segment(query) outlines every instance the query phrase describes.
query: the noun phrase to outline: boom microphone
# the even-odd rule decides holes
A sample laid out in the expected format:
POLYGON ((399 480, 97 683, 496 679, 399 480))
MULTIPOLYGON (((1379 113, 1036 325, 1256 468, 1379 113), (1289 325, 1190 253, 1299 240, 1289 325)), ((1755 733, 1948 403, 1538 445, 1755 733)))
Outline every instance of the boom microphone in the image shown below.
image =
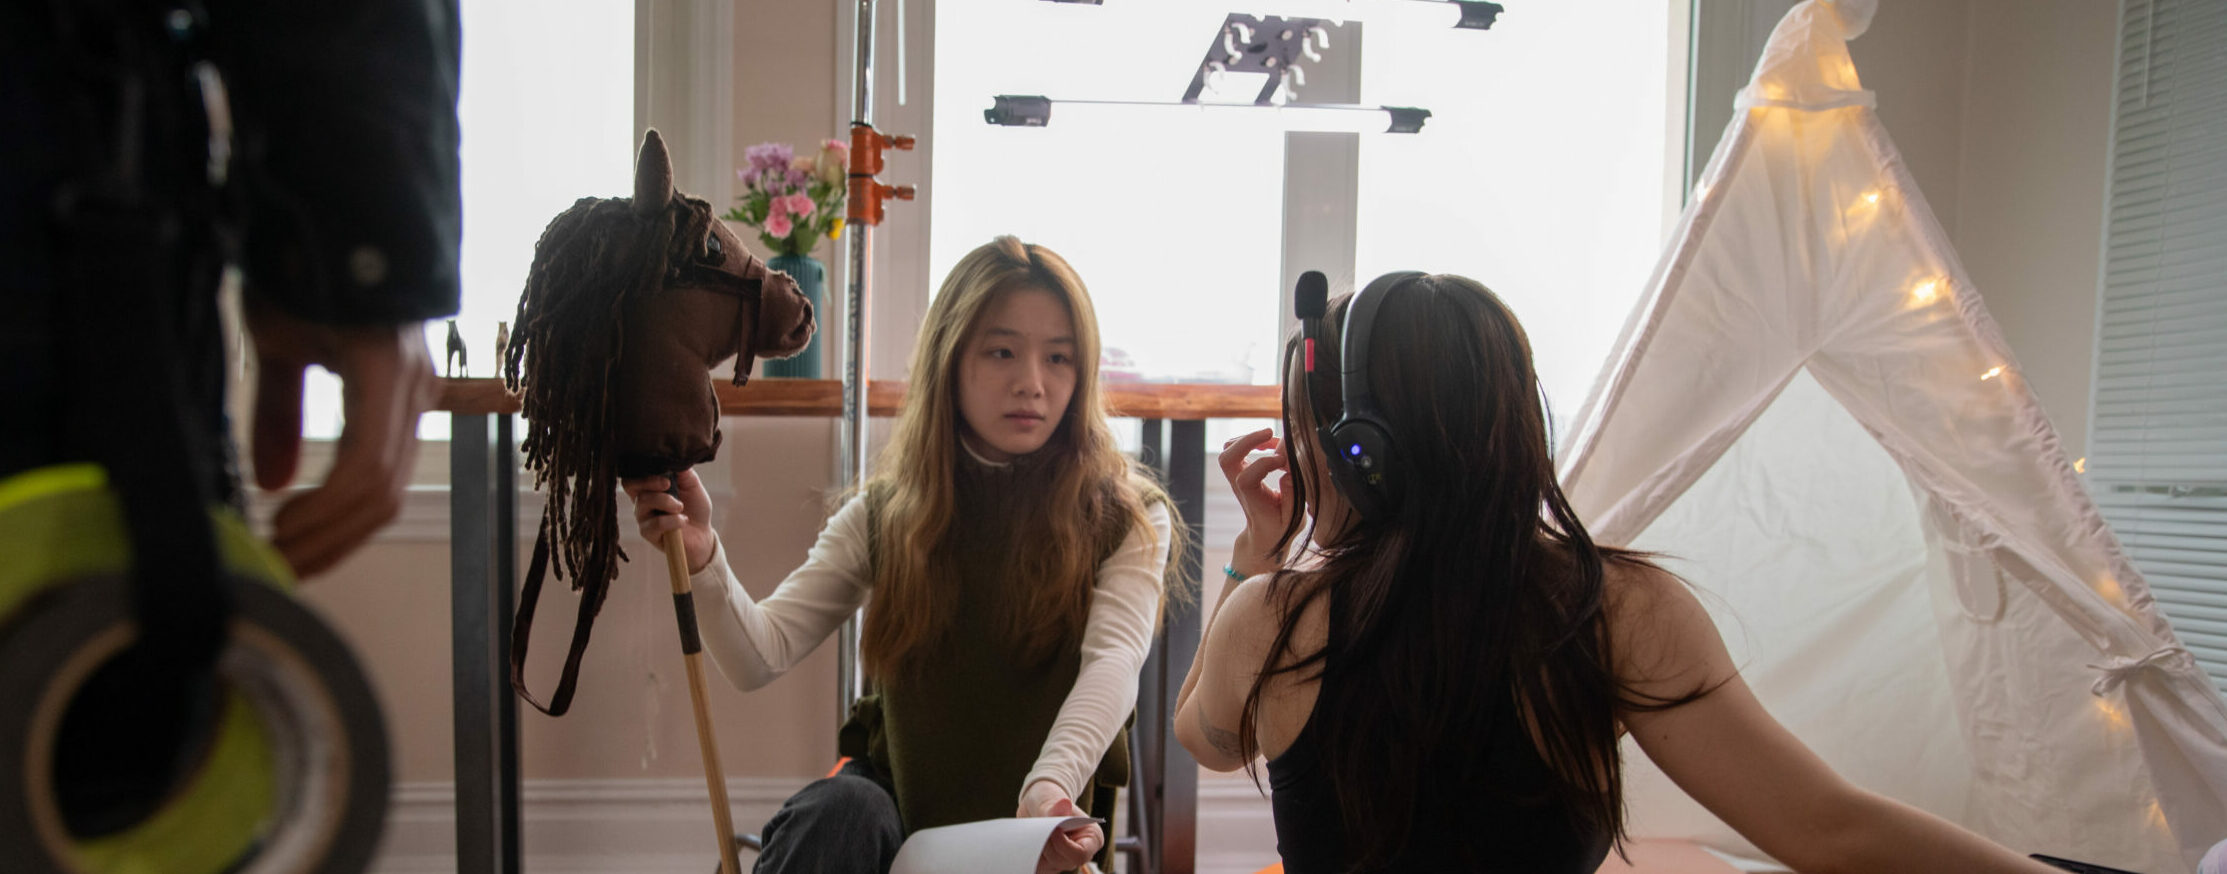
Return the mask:
POLYGON ((1324 315, 1328 293, 1327 277, 1319 271, 1309 271, 1303 273, 1298 280, 1294 295, 1295 316, 1302 320, 1319 319, 1324 315))
POLYGON ((1322 272, 1309 270, 1303 273, 1297 283, 1294 293, 1294 311, 1301 324, 1304 349, 1304 372, 1311 374, 1315 366, 1315 341, 1319 323, 1325 313, 1328 290, 1327 278, 1322 272))

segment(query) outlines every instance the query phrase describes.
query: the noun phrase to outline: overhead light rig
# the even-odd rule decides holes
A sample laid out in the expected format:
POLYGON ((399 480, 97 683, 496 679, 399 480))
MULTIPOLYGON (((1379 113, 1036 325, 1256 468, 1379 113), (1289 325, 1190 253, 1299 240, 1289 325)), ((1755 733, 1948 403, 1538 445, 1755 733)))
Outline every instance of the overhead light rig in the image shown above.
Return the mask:
MULTIPOLYGON (((1295 103, 1287 98, 1305 84, 1305 62, 1319 62, 1330 47, 1329 19, 1230 13, 1208 47, 1179 102, 1050 98, 1042 95, 997 95, 983 115, 987 124, 1014 127, 1047 127, 1054 103, 1078 107, 1191 107, 1216 110, 1269 110, 1286 120, 1322 120, 1322 124, 1300 124, 1287 129, 1366 130, 1371 121, 1346 116, 1353 113, 1382 115, 1386 133, 1418 133, 1432 112, 1414 107, 1295 103), (1200 100, 1223 76, 1261 74, 1264 82, 1251 103, 1225 103, 1200 100)), ((1460 7, 1462 17, 1456 28, 1488 29, 1503 9, 1500 4, 1473 0, 1416 0, 1460 7)), ((1059 2, 1095 2, 1091 0, 1053 0, 1059 2)))

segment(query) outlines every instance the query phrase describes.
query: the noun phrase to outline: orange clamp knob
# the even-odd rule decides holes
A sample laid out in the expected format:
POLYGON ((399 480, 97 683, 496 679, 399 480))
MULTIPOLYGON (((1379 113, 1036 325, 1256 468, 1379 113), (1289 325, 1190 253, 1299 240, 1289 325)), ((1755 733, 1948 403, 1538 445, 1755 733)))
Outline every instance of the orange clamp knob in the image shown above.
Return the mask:
POLYGON ((916 194, 914 186, 892 186, 881 184, 875 178, 884 168, 884 149, 913 150, 917 139, 911 135, 887 136, 866 123, 854 122, 851 131, 850 165, 848 175, 848 200, 847 219, 851 224, 870 227, 879 225, 884 217, 883 203, 886 199, 913 200, 916 194))

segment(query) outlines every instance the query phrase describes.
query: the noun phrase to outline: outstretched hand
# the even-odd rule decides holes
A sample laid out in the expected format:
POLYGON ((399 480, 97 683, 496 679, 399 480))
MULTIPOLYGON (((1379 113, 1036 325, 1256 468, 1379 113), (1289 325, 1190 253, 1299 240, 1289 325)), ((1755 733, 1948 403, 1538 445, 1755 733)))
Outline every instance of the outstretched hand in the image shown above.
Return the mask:
POLYGON ((1220 469, 1234 491, 1244 513, 1246 526, 1236 537, 1232 566, 1238 573, 1248 577, 1273 571, 1284 563, 1275 548, 1290 523, 1294 508, 1281 482, 1271 485, 1267 479, 1272 472, 1289 470, 1289 461, 1282 441, 1266 428, 1235 437, 1226 443, 1218 458, 1220 469), (1270 454, 1248 461, 1247 456, 1258 450, 1269 450, 1270 454))
POLYGON ((245 315, 258 360, 250 449, 257 484, 266 490, 281 490, 293 480, 300 458, 303 379, 308 365, 318 364, 342 378, 345 422, 331 470, 321 485, 282 504, 273 520, 272 543, 302 579, 330 569, 398 514, 417 456, 418 417, 433 405, 437 389, 421 323, 345 326, 317 324, 291 316, 250 297, 245 315))
POLYGON ((710 561, 716 544, 716 534, 711 526, 713 508, 697 474, 692 470, 684 470, 678 476, 678 497, 667 493, 671 481, 667 477, 657 476, 622 480, 621 485, 634 505, 634 513, 641 536, 662 550, 666 533, 681 530, 690 573, 700 572, 710 561))
MULTIPOLYGON (((1095 857, 1104 845, 1105 837, 1103 830, 1095 823, 1079 829, 1053 832, 1040 855, 1036 870, 1037 874, 1054 874, 1078 869, 1095 857)), ((1020 817, 1054 816, 1079 816, 1084 815, 1056 784, 1047 780, 1038 780, 1027 787, 1018 811, 1020 817)))

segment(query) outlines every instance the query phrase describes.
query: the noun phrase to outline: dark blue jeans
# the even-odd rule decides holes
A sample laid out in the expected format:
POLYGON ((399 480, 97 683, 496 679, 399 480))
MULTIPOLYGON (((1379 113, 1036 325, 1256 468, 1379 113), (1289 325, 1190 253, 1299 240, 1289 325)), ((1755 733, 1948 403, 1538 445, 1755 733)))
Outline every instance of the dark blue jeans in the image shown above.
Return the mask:
POLYGON ((902 823, 894 798, 882 787, 871 764, 854 758, 834 776, 815 781, 790 797, 762 829, 763 848, 753 869, 756 874, 886 874, 904 839, 902 823))

